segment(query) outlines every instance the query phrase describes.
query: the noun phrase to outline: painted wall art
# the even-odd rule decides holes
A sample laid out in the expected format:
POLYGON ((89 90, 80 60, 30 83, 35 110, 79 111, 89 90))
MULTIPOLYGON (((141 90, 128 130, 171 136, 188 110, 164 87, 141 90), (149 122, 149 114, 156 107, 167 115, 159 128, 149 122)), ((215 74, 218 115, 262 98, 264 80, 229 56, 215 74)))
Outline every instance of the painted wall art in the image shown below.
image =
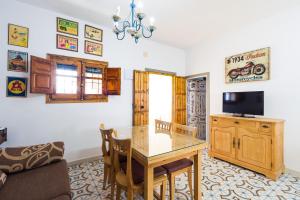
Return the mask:
POLYGON ((66 36, 58 34, 57 35, 57 48, 60 49, 72 51, 78 52, 78 39, 76 38, 66 36))
POLYGON ((28 47, 29 33, 29 29, 25 27, 20 26, 12 24, 8 24, 8 44, 11 45, 23 47, 28 47))
POLYGON ((88 25, 85 25, 85 38, 88 39, 94 40, 100 42, 102 42, 103 34, 103 30, 102 30, 98 28, 93 27, 88 25))
POLYGON ((57 17, 57 32, 73 35, 78 36, 78 22, 76 22, 69 20, 57 17))
POLYGON ((91 42, 86 40, 85 43, 85 53, 88 54, 96 55, 98 56, 102 56, 103 52, 103 45, 99 43, 97 43, 91 42))
POLYGON ((23 72, 27 72, 28 70, 28 53, 24 52, 9 50, 8 51, 8 65, 7 67, 8 71, 23 72))
POLYGON ((27 78, 19 77, 7 77, 7 97, 27 97, 27 78))
POLYGON ((264 48, 253 51, 232 56, 225 58, 225 83, 238 83, 242 82, 261 81, 270 80, 270 48, 264 48))

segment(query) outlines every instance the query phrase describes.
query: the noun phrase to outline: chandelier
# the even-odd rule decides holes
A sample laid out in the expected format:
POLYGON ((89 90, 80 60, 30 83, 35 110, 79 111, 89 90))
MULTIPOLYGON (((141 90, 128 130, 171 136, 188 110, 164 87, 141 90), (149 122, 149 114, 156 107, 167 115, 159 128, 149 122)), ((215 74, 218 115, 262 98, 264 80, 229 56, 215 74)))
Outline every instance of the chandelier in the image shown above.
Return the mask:
POLYGON ((136 5, 134 0, 132 0, 131 4, 130 5, 130 10, 131 8, 130 14, 126 19, 122 20, 120 16, 120 7, 117 8, 117 12, 113 16, 114 26, 113 31, 116 35, 118 40, 122 40, 126 37, 126 33, 130 34, 135 41, 135 43, 138 43, 139 38, 143 37, 146 38, 151 38, 153 31, 157 28, 153 25, 154 23, 154 18, 150 18, 150 25, 146 27, 143 23, 146 16, 142 11, 142 7, 141 3, 137 5, 136 5))

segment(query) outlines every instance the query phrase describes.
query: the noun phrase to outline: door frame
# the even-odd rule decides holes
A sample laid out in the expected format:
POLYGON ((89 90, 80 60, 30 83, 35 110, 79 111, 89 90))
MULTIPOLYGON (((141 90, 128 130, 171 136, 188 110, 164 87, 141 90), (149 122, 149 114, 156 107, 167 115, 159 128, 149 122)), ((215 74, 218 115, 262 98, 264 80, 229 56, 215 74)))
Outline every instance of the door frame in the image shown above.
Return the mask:
MULTIPOLYGON (((206 140, 207 142, 210 141, 209 135, 210 135, 209 125, 210 107, 210 72, 206 72, 202 73, 186 76, 186 81, 198 78, 202 78, 205 77, 206 79, 206 140)), ((186 96, 186 100, 187 102, 188 95, 186 96)), ((188 116, 186 116, 186 118, 188 121, 188 116)), ((188 89, 188 88, 186 88, 186 93, 188 89)), ((188 114, 189 113, 185 114, 188 115, 188 114)), ((186 110, 187 112, 187 107, 186 110)), ((188 87, 188 83, 187 86, 188 87)), ((186 122, 187 124, 187 120, 186 122)))

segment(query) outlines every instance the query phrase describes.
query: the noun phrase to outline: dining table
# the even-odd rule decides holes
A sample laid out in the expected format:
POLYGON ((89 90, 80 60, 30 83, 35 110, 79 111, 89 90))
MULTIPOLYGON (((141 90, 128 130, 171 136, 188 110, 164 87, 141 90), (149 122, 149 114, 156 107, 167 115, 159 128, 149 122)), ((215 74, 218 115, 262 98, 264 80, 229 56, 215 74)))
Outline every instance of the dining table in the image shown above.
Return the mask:
POLYGON ((144 166, 144 200, 154 200, 153 188, 154 189, 153 183, 154 179, 154 168, 169 163, 185 158, 193 158, 194 164, 194 182, 193 186, 194 192, 193 196, 195 200, 200 200, 202 197, 201 188, 202 150, 207 146, 206 141, 201 140, 186 134, 178 133, 173 130, 166 132, 157 131, 154 125, 148 125, 144 126, 120 127, 115 128, 116 137, 119 139, 126 139, 131 138, 132 144, 132 155, 134 159, 144 166))

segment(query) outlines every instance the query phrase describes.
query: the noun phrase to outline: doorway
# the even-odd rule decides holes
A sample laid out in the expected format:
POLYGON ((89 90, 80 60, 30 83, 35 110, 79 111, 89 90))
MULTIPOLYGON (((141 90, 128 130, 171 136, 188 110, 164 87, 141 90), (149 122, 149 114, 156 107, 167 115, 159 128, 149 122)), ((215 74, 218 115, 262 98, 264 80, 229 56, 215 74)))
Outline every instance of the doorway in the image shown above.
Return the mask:
POLYGON ((198 133, 197 135, 199 139, 204 140, 208 140, 207 135, 208 137, 208 127, 209 105, 209 73, 204 73, 202 74, 190 76, 187 79, 187 125, 189 126, 193 126, 198 128, 198 133))
POLYGON ((149 125, 154 125, 155 119, 157 119, 170 122, 172 121, 172 76, 166 75, 157 74, 153 73, 149 73, 149 125))

